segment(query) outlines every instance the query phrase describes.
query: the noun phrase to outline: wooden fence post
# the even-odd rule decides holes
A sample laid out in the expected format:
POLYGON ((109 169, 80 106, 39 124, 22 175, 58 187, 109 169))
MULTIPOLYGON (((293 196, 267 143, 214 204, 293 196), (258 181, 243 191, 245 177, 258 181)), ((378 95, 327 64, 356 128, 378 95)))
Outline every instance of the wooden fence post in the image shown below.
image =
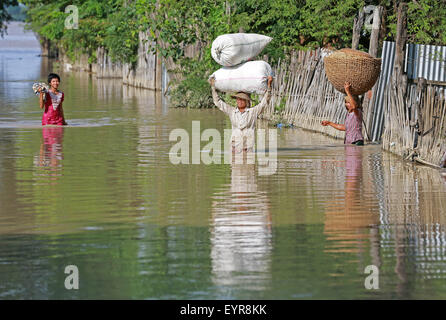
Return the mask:
POLYGON ((354 22, 352 40, 352 49, 358 50, 359 46, 359 42, 362 28, 364 24, 364 10, 362 7, 358 12, 357 16, 355 17, 354 22))
POLYGON ((427 86, 427 82, 425 78, 420 77, 418 80, 416 92, 417 97, 414 102, 415 102, 416 114, 414 121, 415 125, 414 142, 413 148, 415 148, 420 145, 421 145, 424 132, 424 121, 423 116, 424 98, 427 86))
MULTIPOLYGON (((374 57, 378 57, 379 45, 379 38, 382 20, 383 6, 376 6, 373 12, 373 21, 370 39, 369 46, 369 54, 374 57)), ((372 105, 374 93, 376 90, 376 83, 373 88, 369 92, 365 94, 363 101, 363 108, 365 117, 366 129, 371 129, 373 126, 372 120, 373 121, 374 110, 372 109, 373 105, 372 105)), ((372 132, 367 132, 367 136, 371 138, 372 132)))
POLYGON ((381 26, 381 20, 383 11, 383 7, 381 6, 377 6, 374 11, 373 16, 373 22, 370 39, 369 50, 369 54, 374 57, 378 57, 379 45, 379 37, 381 26))
POLYGON ((396 44, 395 59, 394 70, 399 72, 398 76, 404 73, 405 55, 406 51, 407 33, 407 3, 399 3, 398 12, 398 16, 396 34, 396 44))

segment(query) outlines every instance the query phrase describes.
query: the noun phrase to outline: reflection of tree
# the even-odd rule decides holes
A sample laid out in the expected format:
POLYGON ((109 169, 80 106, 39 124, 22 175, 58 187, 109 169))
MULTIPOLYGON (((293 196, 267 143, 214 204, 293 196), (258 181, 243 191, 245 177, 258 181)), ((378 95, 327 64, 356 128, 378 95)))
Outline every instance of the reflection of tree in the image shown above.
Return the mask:
POLYGON ((231 185, 227 191, 214 194, 214 199, 212 207, 212 218, 211 253, 213 276, 213 281, 218 285, 238 285, 255 290, 263 290, 269 277, 270 261, 272 248, 271 239, 271 220, 269 199, 266 193, 258 190, 254 165, 239 165, 233 164, 232 169, 231 185))
POLYGON ((167 108, 163 104, 163 97, 160 91, 149 90, 127 86, 123 86, 123 99, 126 103, 126 107, 131 112, 137 114, 139 123, 138 127, 138 153, 140 157, 140 163, 137 164, 144 167, 149 166, 150 161, 153 161, 156 145, 153 141, 159 141, 164 139, 163 134, 165 134, 165 124, 159 119, 154 120, 154 115, 157 118, 163 117, 167 112, 167 108))

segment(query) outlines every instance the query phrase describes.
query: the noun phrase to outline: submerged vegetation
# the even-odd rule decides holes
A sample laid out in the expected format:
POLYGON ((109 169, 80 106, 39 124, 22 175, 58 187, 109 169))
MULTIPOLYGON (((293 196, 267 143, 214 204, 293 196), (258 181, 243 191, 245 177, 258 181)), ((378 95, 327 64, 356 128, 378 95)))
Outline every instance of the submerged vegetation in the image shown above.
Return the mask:
MULTIPOLYGON (((44 38, 56 43, 74 60, 77 52, 87 53, 94 62, 97 48, 103 46, 114 60, 133 64, 137 61, 138 35, 140 31, 147 32, 156 43, 154 48, 165 58, 170 59, 179 66, 180 80, 175 84, 171 94, 176 105, 201 107, 210 105, 210 91, 206 81, 208 75, 220 67, 211 59, 210 48, 213 40, 220 34, 236 32, 245 32, 265 34, 272 37, 273 41, 268 45, 264 52, 271 63, 287 58, 292 51, 319 47, 329 47, 338 48, 351 46, 353 20, 359 9, 368 4, 382 5, 384 9, 383 38, 389 40, 393 39, 396 27, 396 10, 399 0, 366 1, 362 0, 194 0, 106 0, 102 1, 86 0, 19 0, 28 7, 28 21, 30 28, 44 38), (66 29, 63 24, 68 15, 64 9, 69 5, 78 6, 79 18, 79 29, 66 29), (187 55, 187 48, 194 46, 196 54, 192 56, 187 55)), ((446 2, 433 0, 418 0, 409 2, 408 21, 408 35, 410 40, 414 42, 440 45, 446 43, 446 2)), ((366 50, 368 45, 368 30, 364 29, 359 48, 366 50)))

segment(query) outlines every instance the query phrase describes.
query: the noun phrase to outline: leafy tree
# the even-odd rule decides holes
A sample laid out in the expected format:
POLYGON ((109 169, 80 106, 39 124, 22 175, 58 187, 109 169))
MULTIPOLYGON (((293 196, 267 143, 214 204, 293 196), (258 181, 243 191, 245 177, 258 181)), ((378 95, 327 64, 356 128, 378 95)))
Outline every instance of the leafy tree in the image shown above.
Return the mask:
POLYGON ((408 29, 409 41, 416 43, 420 43, 438 45, 446 45, 446 0, 418 0, 416 1, 412 1, 408 3, 408 29))
POLYGON ((7 28, 6 23, 11 20, 11 15, 8 13, 7 8, 9 6, 14 6, 18 5, 18 4, 17 0, 1 0, 0 5, 0 36, 3 37, 5 33, 7 28))
MULTIPOLYGON (((179 105, 204 106, 210 104, 210 91, 206 81, 209 74, 219 68, 210 55, 211 42, 219 35, 227 33, 244 32, 265 34, 274 38, 263 53, 268 55, 270 63, 275 63, 279 58, 286 59, 291 51, 321 47, 347 48, 351 44, 353 20, 359 9, 368 4, 383 6, 387 40, 394 40, 396 24, 396 11, 401 0, 199 0, 105 0, 101 1, 89 0, 20 0, 29 7, 28 20, 30 27, 42 37, 55 42, 74 59, 76 52, 85 52, 94 60, 97 47, 105 47, 114 61, 135 63, 137 58, 138 36, 139 31, 149 32, 150 38, 156 44, 151 50, 157 50, 164 58, 175 61, 179 68, 175 70, 180 76, 171 93, 179 105), (64 10, 69 3, 79 7, 79 29, 71 30, 63 28, 67 15, 64 10), (193 47, 194 54, 189 54, 193 47)), ((446 0, 413 0, 408 2, 408 35, 411 42, 442 45, 446 45, 446 0)), ((367 49, 368 41, 363 37, 362 48, 367 49)), ((368 36, 368 31, 364 30, 364 34, 368 36)), ((7 0, 10 4, 15 1, 7 0)))
POLYGON ((48 39, 64 49, 71 58, 76 59, 75 54, 80 52, 88 54, 93 62, 95 58, 97 48, 103 46, 107 48, 113 60, 125 62, 135 62, 136 58, 138 42, 138 32, 140 28, 134 7, 130 6, 126 0, 105 0, 101 1, 89 0, 79 0, 75 1, 63 0, 50 1, 32 0, 20 0, 29 7, 27 21, 31 29, 38 33, 43 38, 48 39), (79 19, 79 29, 65 29, 65 20, 68 16, 64 9, 69 5, 74 5, 78 7, 79 19))

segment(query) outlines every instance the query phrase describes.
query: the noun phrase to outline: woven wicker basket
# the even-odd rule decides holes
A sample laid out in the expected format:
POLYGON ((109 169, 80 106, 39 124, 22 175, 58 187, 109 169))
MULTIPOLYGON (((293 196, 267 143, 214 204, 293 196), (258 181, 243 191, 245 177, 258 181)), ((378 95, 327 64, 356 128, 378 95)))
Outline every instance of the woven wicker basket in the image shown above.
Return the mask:
POLYGON ((326 74, 328 79, 337 90, 345 94, 344 86, 345 82, 350 82, 352 86, 351 94, 360 95, 371 89, 376 82, 380 74, 381 64, 381 59, 374 58, 367 53, 347 48, 336 51, 323 59, 326 74))

